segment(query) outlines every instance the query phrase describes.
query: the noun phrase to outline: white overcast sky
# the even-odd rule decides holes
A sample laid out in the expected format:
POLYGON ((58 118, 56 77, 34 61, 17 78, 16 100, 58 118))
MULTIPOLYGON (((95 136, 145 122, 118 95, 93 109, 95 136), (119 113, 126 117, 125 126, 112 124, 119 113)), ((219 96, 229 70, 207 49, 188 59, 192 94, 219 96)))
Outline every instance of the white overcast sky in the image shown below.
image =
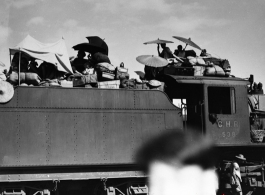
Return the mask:
MULTIPOLYGON (((105 40, 109 47, 109 56, 113 65, 118 66, 122 61, 129 69, 132 77, 135 77, 134 71, 139 70, 143 71, 143 66, 136 61, 136 57, 140 55, 157 55, 156 45, 145 45, 142 43, 159 38, 175 42, 168 45, 173 52, 176 48, 181 42, 171 36, 180 36, 190 38, 202 48, 206 48, 208 52, 229 60, 232 68, 232 74, 236 76, 245 78, 254 73, 255 82, 265 82, 265 4, 265 0, 189 0, 92 0, 1 0, 0 15, 0 60, 9 66, 9 52, 8 48, 14 47, 29 34, 36 39, 42 42, 50 43, 58 40, 63 36, 66 42, 69 56, 73 56, 77 53, 71 48, 76 44, 87 41, 85 36, 99 36, 105 40)), ((200 51, 195 49, 196 53, 199 55, 200 51)), ((187 49, 192 49, 188 45, 187 49)))

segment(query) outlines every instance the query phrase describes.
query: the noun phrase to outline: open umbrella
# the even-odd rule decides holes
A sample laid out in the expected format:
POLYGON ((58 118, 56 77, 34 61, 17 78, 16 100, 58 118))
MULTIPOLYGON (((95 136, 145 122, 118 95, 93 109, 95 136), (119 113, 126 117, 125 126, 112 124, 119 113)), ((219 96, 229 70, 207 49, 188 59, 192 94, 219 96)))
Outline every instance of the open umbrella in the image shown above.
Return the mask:
POLYGON ((168 63, 169 62, 165 59, 158 56, 150 55, 140 55, 142 56, 138 56, 136 59, 138 62, 144 65, 154 67, 163 67, 167 65, 168 63))
POLYGON ((145 73, 141 71, 135 71, 135 72, 140 78, 144 78, 145 77, 145 73))
POLYGON ((107 55, 108 55, 108 47, 105 41, 99 37, 97 36, 90 36, 85 38, 89 39, 88 40, 88 42, 78 44, 72 47, 76 50, 82 50, 90 53, 93 54, 97 52, 101 52, 107 55))
POLYGON ((174 43, 172 41, 162 40, 158 38, 157 40, 150 41, 143 43, 146 44, 156 44, 169 43, 174 43))
POLYGON ((175 38, 185 43, 186 43, 185 49, 187 46, 188 45, 189 45, 196 48, 200 50, 202 50, 198 45, 191 41, 191 38, 186 39, 186 38, 181 37, 177 36, 173 36, 173 38, 175 38))

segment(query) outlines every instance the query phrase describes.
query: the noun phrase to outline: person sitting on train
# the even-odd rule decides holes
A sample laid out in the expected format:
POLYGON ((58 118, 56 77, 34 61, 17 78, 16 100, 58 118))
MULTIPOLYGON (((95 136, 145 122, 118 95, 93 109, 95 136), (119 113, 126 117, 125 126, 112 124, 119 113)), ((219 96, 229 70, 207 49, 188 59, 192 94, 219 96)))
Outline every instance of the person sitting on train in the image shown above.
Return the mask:
POLYGON ((65 72, 58 71, 57 66, 51 63, 49 63, 44 61, 41 65, 40 63, 39 70, 39 76, 40 76, 42 80, 46 80, 61 79, 63 77, 64 77, 65 72))
POLYGON ((30 62, 28 66, 29 66, 29 68, 28 72, 30 72, 34 73, 39 74, 38 65, 39 64, 35 61, 36 59, 31 57, 30 60, 30 62))
POLYGON ((259 94, 264 94, 263 89, 263 85, 260 81, 257 86, 258 95, 259 94))
POLYGON ((178 45, 177 49, 178 47, 178 49, 174 51, 174 54, 179 57, 181 58, 185 58, 185 54, 186 56, 185 51, 182 47, 182 45, 178 45))
POLYGON ((163 48, 162 52, 160 52, 160 48, 159 44, 160 45, 159 43, 157 47, 158 55, 159 56, 166 59, 171 58, 173 58, 172 52, 169 47, 166 46, 166 43, 162 43, 161 46, 162 50, 163 48))
POLYGON ((73 59, 71 63, 73 71, 73 72, 78 74, 82 74, 82 73, 85 69, 85 62, 86 64, 87 60, 83 58, 87 55, 86 54, 84 51, 80 50, 79 49, 77 56, 74 60, 73 59))
POLYGON ((158 69, 155 67, 153 67, 145 65, 144 70, 145 76, 145 78, 147 81, 151 80, 156 79, 158 74, 158 69))
POLYGON ((210 57, 212 56, 208 53, 207 53, 206 49, 202 49, 200 56, 203 57, 210 57))
POLYGON ((258 94, 258 86, 256 82, 253 83, 253 84, 251 93, 254 94, 258 94))
POLYGON ((89 75, 96 74, 95 65, 91 60, 89 60, 85 63, 84 67, 85 65, 85 70, 83 71, 82 72, 83 75, 89 75))
POLYGON ((11 72, 14 71, 14 72, 18 72, 19 70, 19 62, 20 64, 20 72, 28 72, 28 61, 24 54, 19 55, 19 52, 18 52, 13 56, 13 60, 12 58, 10 69, 11 67, 11 72), (20 59, 21 56, 21 61, 20 59))

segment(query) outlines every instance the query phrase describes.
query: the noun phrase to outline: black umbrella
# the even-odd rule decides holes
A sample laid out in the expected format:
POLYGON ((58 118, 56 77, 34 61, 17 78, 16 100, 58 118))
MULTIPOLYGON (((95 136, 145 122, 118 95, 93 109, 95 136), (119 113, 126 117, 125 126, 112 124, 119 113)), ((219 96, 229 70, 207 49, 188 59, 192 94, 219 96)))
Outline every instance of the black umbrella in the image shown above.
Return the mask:
POLYGON ((81 43, 74 46, 72 47, 76 50, 82 50, 91 53, 92 55, 97 52, 101 52, 107 55, 108 55, 108 47, 105 41, 99 37, 97 36, 90 36, 85 38, 89 39, 88 40, 88 43, 81 43))

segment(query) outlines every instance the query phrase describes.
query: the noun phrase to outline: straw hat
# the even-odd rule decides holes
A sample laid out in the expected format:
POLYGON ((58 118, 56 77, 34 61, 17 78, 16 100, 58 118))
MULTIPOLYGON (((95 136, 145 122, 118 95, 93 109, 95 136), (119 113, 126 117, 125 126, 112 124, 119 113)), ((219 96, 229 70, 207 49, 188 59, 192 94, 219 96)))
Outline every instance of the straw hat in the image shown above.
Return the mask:
POLYGON ((5 81, 0 81, 0 103, 4 103, 8 102, 12 98, 14 94, 14 90, 13 86, 9 83, 5 81))
POLYGON ((236 158, 242 160, 246 160, 246 159, 242 154, 238 154, 240 155, 235 156, 236 158))
POLYGON ((161 86, 161 82, 156 80, 150 80, 148 84, 152 87, 157 87, 161 86))

